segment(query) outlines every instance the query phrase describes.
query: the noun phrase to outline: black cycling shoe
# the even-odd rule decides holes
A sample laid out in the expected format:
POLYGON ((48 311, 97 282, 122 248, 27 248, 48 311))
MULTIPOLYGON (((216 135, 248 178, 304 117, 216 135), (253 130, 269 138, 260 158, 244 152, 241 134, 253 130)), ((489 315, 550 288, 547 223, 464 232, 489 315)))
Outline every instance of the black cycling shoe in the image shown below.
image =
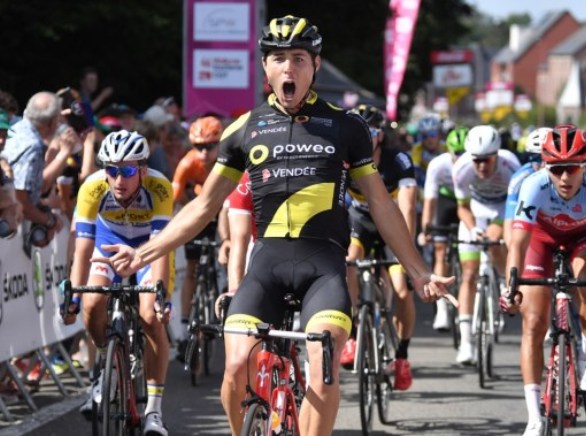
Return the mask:
POLYGON ((183 364, 185 363, 185 355, 188 343, 188 339, 184 339, 178 342, 177 349, 176 360, 183 364))

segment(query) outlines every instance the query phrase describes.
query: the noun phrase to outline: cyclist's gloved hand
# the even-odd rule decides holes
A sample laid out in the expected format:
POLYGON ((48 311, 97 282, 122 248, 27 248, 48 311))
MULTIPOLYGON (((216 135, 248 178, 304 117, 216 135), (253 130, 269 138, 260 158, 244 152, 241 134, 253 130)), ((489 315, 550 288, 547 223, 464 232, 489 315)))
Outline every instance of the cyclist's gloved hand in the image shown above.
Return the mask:
POLYGON ((515 314, 519 311, 519 307, 522 302, 523 298, 523 294, 521 292, 517 291, 514 298, 513 304, 510 303, 509 299, 510 291, 505 292, 507 293, 502 294, 499 298, 499 305, 501 312, 511 314, 511 315, 515 314))
POLYGON ((172 304, 170 301, 164 302, 162 310, 158 301, 154 301, 154 311, 160 323, 167 324, 169 323, 172 309, 172 304))
POLYGON ((80 310, 81 302, 79 296, 73 296, 69 305, 66 312, 63 302, 60 306, 62 317, 64 324, 68 325, 72 324, 76 321, 76 317, 80 310))
POLYGON ((474 241, 480 241, 484 238, 485 234, 484 230, 481 228, 477 227, 473 227, 471 231, 472 239, 474 241))
POLYGON ((227 310, 227 308, 231 299, 235 294, 233 290, 232 292, 226 292, 219 295, 215 302, 215 314, 218 320, 223 321, 223 316, 227 310))

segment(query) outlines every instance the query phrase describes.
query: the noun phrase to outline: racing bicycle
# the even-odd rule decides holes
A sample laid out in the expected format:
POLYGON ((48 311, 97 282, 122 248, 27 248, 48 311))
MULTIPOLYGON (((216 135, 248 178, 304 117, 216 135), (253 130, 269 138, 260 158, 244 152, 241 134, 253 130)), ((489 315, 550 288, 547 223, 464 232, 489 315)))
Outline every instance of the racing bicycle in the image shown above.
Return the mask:
MULTIPOLYGON (((456 278, 454 283, 448 288, 457 301, 462 279, 462 270, 459 257, 458 246, 458 234, 459 224, 452 224, 448 226, 430 225, 426 227, 425 234, 428 235, 443 237, 447 238, 446 247, 445 261, 448 266, 448 277, 454 276, 456 278)), ((455 306, 448 304, 448 310, 454 348, 458 350, 460 343, 460 336, 458 310, 455 306)))
POLYGON ((215 301, 219 295, 217 277, 215 249, 218 245, 217 241, 211 239, 207 238, 190 241, 190 243, 201 247, 196 279, 196 288, 191 303, 191 307, 188 322, 189 341, 185 350, 185 370, 190 372, 191 384, 196 387, 198 376, 202 374, 209 375, 211 358, 214 346, 214 336, 203 332, 192 334, 193 328, 196 324, 209 324, 218 323, 214 311, 215 301))
MULTIPOLYGON (((241 436, 271 436, 276 434, 299 436, 299 410, 308 385, 305 380, 299 361, 299 341, 321 342, 323 351, 322 366, 324 383, 330 385, 334 382, 332 374, 333 339, 330 332, 326 330, 321 333, 305 333, 292 331, 295 311, 299 310, 301 303, 288 293, 285 297, 286 308, 282 329, 277 329, 265 323, 258 323, 255 328, 226 327, 218 324, 196 326, 195 329, 221 336, 225 334, 236 334, 256 337, 259 340, 251 350, 249 357, 255 348, 260 348, 257 354, 256 362, 257 370, 254 382, 249 379, 246 387, 247 397, 242 403, 245 413, 241 436)), ((221 305, 225 309, 230 297, 227 297, 221 305)), ((250 356, 247 365, 251 365, 250 356)))
POLYGON ((144 336, 141 325, 138 307, 139 293, 156 293, 156 300, 162 308, 165 300, 165 289, 162 281, 158 281, 155 286, 141 286, 117 283, 107 286, 90 286, 72 287, 70 280, 65 280, 62 285, 64 299, 62 308, 69 308, 74 293, 99 293, 108 295, 108 341, 106 358, 102 360, 102 404, 93 403, 92 418, 92 432, 94 436, 129 435, 140 434, 142 410, 147 401, 147 387, 143 364, 144 336))
POLYGON ((384 424, 390 424, 390 402, 394 384, 393 374, 389 369, 395 357, 398 344, 397 335, 393 324, 391 304, 392 298, 385 295, 385 286, 381 278, 380 272, 381 268, 396 264, 398 262, 374 258, 346 262, 348 266, 356 266, 358 272, 360 291, 356 340, 356 355, 354 361, 354 372, 358 374, 361 424, 363 435, 369 435, 372 430, 375 397, 380 421, 384 424))
POLYGON ((563 246, 554 251, 554 276, 550 278, 544 278, 528 279, 519 277, 518 268, 512 267, 510 273, 508 300, 513 305, 518 286, 522 285, 535 286, 551 286, 551 295, 550 334, 552 341, 551 351, 547 362, 545 387, 541 400, 541 412, 545 419, 545 436, 554 434, 563 435, 566 427, 576 427, 578 412, 578 408, 581 402, 586 407, 586 393, 579 390, 578 370, 577 361, 581 347, 582 336, 576 308, 572 301, 572 294, 575 286, 586 286, 586 280, 578 280, 574 278, 570 264, 567 250, 563 246))

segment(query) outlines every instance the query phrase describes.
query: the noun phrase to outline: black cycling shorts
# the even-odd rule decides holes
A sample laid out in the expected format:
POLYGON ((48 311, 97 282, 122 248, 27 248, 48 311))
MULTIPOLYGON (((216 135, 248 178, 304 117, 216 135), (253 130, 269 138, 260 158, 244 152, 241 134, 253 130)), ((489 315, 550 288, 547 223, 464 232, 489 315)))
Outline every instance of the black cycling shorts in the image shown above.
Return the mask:
MULTIPOLYGON (((435 225, 448 227, 452 224, 456 224, 460 221, 458 217, 457 210, 458 208, 456 199, 440 195, 439 195, 437 199, 435 222, 435 225)), ((434 240, 439 241, 446 241, 447 237, 442 235, 434 236, 434 240)))
POLYGON ((302 304, 300 317, 302 329, 313 332, 311 325, 326 323, 342 327, 349 333, 351 326, 351 304, 346 283, 345 251, 336 244, 324 240, 272 238, 257 239, 251 255, 248 271, 230 304, 225 325, 247 327, 253 327, 259 322, 269 323, 277 327, 281 325, 286 307, 284 297, 288 293, 293 294, 302 304))
MULTIPOLYGON (((217 221, 213 220, 200 232, 194 240, 201 240, 207 237, 211 241, 215 241, 216 239, 217 221)), ((191 241, 184 245, 185 258, 189 260, 199 260, 201 253, 202 246, 193 244, 191 241)))
POLYGON ((372 248, 376 245, 384 246, 385 244, 377 229, 375 224, 369 214, 363 212, 353 207, 348 208, 349 220, 351 227, 351 240, 357 240, 363 248, 365 256, 369 255, 372 248))

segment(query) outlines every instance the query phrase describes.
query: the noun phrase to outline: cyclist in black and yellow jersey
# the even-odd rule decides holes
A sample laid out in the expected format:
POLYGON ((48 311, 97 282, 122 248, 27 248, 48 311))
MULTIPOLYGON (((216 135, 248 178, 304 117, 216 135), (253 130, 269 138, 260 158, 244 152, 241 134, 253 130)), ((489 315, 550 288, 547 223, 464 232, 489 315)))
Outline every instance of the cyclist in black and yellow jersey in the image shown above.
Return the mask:
MULTIPOLYGON (((245 169, 250 175, 258 232, 258 238, 252 253, 248 271, 237 290, 227 315, 226 325, 253 326, 260 321, 279 325, 285 308, 284 293, 294 293, 302 300, 301 323, 306 331, 330 330, 335 340, 334 360, 338 360, 351 327, 350 302, 346 285, 345 257, 349 239, 349 230, 344 200, 349 175, 354 179, 369 202, 370 212, 384 240, 393 250, 410 275, 419 294, 424 301, 434 301, 447 294, 446 284, 452 280, 433 275, 415 248, 397 206, 392 202, 372 160, 372 148, 368 127, 362 119, 322 100, 310 89, 320 65, 321 37, 316 27, 303 18, 288 16, 273 20, 263 31, 259 44, 263 54, 262 64, 273 92, 265 103, 240 117, 223 132, 217 164, 205 183, 201 194, 180 211, 161 235, 136 250, 119 244, 109 262, 122 274, 128 274, 179 246, 198 233, 220 208, 225 198, 236 186, 245 169)), ((339 367, 334 365, 334 385, 323 384, 321 344, 307 343, 311 384, 300 411, 300 433, 310 435, 331 435, 339 405, 339 367)), ((247 380, 247 364, 255 339, 225 335, 226 363, 222 389, 222 400, 234 434, 239 434, 242 425, 241 402, 244 397, 247 380)))
MULTIPOLYGON (((417 187, 412 160, 406 153, 383 145, 384 135, 382 128, 385 121, 384 114, 374 106, 360 105, 351 111, 357 113, 367 122, 371 134, 373 149, 373 158, 388 193, 395 198, 411 234, 415 234, 417 187)), ((397 298, 397 309, 395 313, 395 319, 399 341, 396 358, 391 364, 394 375, 394 388, 398 390, 406 390, 412 385, 412 375, 408 359, 408 348, 415 324, 415 308, 413 296, 409 289, 405 273, 401 265, 392 265, 389 270, 391 283, 397 298)), ((351 240, 346 260, 351 261, 364 258, 378 242, 383 247, 387 258, 394 260, 395 256, 385 245, 372 219, 368 203, 356 183, 351 182, 348 191, 351 201, 348 211, 351 225, 351 240)), ((357 305, 359 289, 356 268, 348 266, 348 286, 354 306, 357 305)), ((345 366, 353 365, 357 342, 351 337, 347 342, 341 356, 341 364, 345 366)), ((388 281, 388 277, 385 271, 382 276, 388 281)))

